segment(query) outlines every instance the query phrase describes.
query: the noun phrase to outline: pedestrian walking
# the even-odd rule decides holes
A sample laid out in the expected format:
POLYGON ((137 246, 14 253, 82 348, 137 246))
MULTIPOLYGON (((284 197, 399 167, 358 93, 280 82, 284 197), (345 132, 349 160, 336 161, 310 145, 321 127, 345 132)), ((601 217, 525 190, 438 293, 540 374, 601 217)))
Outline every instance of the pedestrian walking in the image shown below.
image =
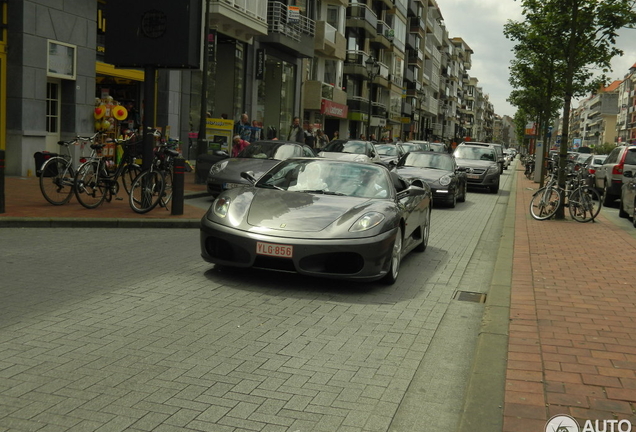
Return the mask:
POLYGON ((306 127, 304 131, 304 140, 305 144, 312 148, 315 148, 316 144, 316 136, 314 133, 312 124, 306 123, 306 127))
POLYGON ((235 135, 233 139, 233 142, 231 156, 233 157, 237 157, 240 152, 246 147, 250 144, 248 141, 242 139, 240 135, 235 135))
POLYGON ((234 134, 240 136, 244 140, 249 142, 252 138, 252 127, 247 114, 243 113, 241 116, 240 120, 235 123, 234 128, 234 134))
POLYGON ((300 120, 297 116, 293 118, 291 127, 287 137, 288 141, 294 141, 300 143, 304 143, 305 139, 304 132, 300 124, 300 120))
POLYGON ((327 145, 329 141, 327 135, 321 130, 323 129, 318 129, 316 132, 316 149, 322 149, 327 145))

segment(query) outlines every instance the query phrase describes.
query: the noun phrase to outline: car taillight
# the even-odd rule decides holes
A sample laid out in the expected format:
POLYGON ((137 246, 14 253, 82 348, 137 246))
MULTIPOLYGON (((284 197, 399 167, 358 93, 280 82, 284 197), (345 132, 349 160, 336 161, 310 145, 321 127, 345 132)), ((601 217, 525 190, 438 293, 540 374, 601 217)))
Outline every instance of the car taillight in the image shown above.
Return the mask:
POLYGON ((595 174, 595 172, 596 170, 592 168, 589 168, 588 171, 589 174, 591 175, 595 174))
POLYGON ((622 175, 623 171, 623 164, 614 165, 614 166, 612 170, 612 175, 622 175))

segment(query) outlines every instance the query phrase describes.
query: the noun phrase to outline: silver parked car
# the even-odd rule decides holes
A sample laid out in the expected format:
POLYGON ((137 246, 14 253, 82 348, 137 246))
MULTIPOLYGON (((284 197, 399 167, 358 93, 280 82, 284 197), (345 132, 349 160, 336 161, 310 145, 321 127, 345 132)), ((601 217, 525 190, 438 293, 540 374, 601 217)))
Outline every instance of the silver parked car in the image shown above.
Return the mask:
POLYGON ((621 190, 619 212, 619 217, 630 217, 633 219, 634 227, 636 227, 636 216, 635 212, 636 208, 636 146, 630 146, 625 157, 623 168, 621 190))
POLYGON ((497 155, 494 148, 480 144, 462 143, 455 150, 454 155, 458 166, 465 169, 468 187, 475 186, 486 187, 493 193, 497 193, 499 189, 501 171, 497 159, 497 155))
POLYGON ((333 140, 319 152, 318 156, 332 159, 347 160, 361 162, 383 162, 372 142, 360 140, 333 140))

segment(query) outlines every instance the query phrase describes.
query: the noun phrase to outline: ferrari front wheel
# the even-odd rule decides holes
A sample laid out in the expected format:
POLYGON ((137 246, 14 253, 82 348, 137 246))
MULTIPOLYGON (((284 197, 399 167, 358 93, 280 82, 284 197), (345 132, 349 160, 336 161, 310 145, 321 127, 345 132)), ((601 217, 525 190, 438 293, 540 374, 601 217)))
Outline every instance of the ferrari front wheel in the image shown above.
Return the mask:
POLYGON ((401 227, 398 227, 395 240, 393 246, 391 253, 391 262, 389 270, 387 274, 384 278, 384 282, 390 285, 394 284, 397 280, 399 273, 401 261, 402 245, 402 231, 401 227))

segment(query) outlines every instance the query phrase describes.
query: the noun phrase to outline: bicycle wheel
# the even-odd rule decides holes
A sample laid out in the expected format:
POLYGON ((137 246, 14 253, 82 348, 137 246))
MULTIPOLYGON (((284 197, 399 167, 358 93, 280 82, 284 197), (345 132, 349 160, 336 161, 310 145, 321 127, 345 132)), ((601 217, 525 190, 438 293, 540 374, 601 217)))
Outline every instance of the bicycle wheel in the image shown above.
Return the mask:
POLYGON ((108 175, 97 160, 92 162, 88 162, 80 166, 75 177, 75 195, 82 206, 90 209, 98 207, 104 201, 108 187, 101 179, 106 178, 108 175))
POLYGON ((163 172, 164 176, 164 189, 163 193, 161 197, 160 206, 163 207, 167 207, 172 197, 173 191, 173 172, 171 167, 170 169, 163 172))
POLYGON ((601 209, 601 201, 600 196, 595 189, 587 187, 579 187, 572 191, 569 200, 569 211, 572 218, 579 222, 588 222, 594 220, 598 215, 601 209))
POLYGON ((125 166, 121 175, 123 187, 129 196, 132 188, 132 185, 134 181, 141 172, 141 168, 136 164, 129 164, 125 166))
POLYGON ((40 189, 45 199, 50 203, 54 205, 61 205, 65 204, 71 199, 74 189, 74 178, 75 174, 70 160, 60 157, 53 157, 43 164, 39 180, 40 189))
POLYGON ((540 220, 545 220, 550 218, 556 213, 561 201, 561 195, 558 189, 552 187, 548 188, 544 187, 535 192, 530 203, 530 212, 533 218, 540 220))
POLYGON ((135 180, 132 185, 129 201, 131 208, 137 213, 143 214, 148 212, 158 205, 163 193, 165 183, 163 173, 159 171, 143 171, 135 180))

